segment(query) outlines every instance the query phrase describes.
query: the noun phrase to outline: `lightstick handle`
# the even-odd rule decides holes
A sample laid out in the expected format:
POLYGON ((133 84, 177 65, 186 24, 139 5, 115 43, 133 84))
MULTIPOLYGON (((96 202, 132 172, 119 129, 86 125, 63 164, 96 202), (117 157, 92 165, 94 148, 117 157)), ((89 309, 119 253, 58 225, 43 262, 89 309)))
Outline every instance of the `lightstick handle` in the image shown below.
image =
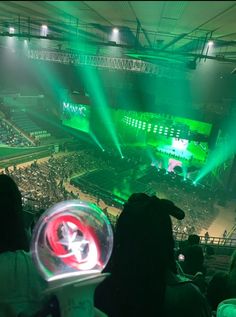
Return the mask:
POLYGON ((62 317, 94 317, 94 291, 98 283, 94 284, 79 286, 73 285, 73 284, 61 289, 58 289, 55 294, 58 298, 61 316, 62 317))
POLYGON ((101 283, 106 277, 110 275, 109 273, 99 273, 97 274, 93 274, 89 276, 83 278, 77 279, 74 277, 71 281, 67 278, 63 280, 62 279, 58 280, 53 285, 51 284, 48 290, 48 293, 56 295, 59 302, 61 317, 94 317, 94 292, 97 285, 101 283))

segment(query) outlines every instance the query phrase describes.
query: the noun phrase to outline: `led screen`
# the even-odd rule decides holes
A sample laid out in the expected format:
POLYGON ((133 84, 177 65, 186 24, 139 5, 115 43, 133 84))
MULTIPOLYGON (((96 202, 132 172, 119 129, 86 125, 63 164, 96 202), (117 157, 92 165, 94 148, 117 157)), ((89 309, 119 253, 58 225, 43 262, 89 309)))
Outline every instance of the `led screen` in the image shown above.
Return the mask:
POLYGON ((187 164, 204 163, 209 153, 208 143, 212 127, 211 123, 163 114, 135 111, 130 111, 122 109, 118 109, 114 111, 113 116, 117 131, 120 137, 126 145, 137 146, 151 147, 157 154, 177 160, 188 162, 187 164))
POLYGON ((90 106, 83 104, 78 104, 67 102, 63 102, 62 105, 62 115, 61 120, 62 118, 62 124, 64 125, 72 128, 78 130, 88 133, 90 132, 90 106))

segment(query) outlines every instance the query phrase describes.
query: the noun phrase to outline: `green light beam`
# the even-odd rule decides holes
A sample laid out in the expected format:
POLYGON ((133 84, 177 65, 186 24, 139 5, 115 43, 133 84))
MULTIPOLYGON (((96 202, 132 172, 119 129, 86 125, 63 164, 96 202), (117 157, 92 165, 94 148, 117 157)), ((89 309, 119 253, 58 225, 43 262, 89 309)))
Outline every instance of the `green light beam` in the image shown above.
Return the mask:
POLYGON ((120 145, 114 125, 114 124, 111 118, 111 112, 107 104, 107 102, 105 96, 104 90, 99 79, 99 77, 98 73, 95 68, 87 67, 83 67, 82 70, 85 81, 87 86, 87 90, 93 103, 96 108, 98 115, 102 118, 104 125, 104 126, 111 137, 121 157, 123 157, 123 156, 120 145))
POLYGON ((227 136, 228 134, 227 142, 223 142, 217 146, 213 150, 209 155, 207 159, 206 163, 200 171, 198 175, 195 180, 195 182, 197 182, 211 172, 217 167, 223 163, 232 156, 236 153, 236 138, 234 137, 236 134, 236 118, 233 116, 231 116, 230 121, 226 123, 228 127, 227 130, 227 136))
POLYGON ((104 152, 105 150, 97 138, 92 131, 91 133, 90 131, 90 135, 93 140, 102 151, 104 152))

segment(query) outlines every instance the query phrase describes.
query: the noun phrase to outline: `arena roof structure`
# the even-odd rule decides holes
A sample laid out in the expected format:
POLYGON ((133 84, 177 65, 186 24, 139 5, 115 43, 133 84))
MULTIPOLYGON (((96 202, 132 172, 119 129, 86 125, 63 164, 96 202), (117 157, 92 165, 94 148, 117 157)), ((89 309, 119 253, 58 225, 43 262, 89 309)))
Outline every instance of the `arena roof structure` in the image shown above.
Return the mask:
POLYGON ((4 47, 4 37, 11 35, 16 37, 30 40, 32 49, 41 49, 38 39, 44 39, 47 50, 58 50, 91 54, 111 56, 111 47, 116 47, 120 49, 120 56, 155 64, 163 61, 187 63, 193 70, 200 59, 212 59, 224 63, 232 63, 232 73, 236 66, 236 1, 95 1, 0 1, 0 45, 4 47), (87 43, 78 49, 78 43, 87 43), (47 29, 42 34, 42 25, 47 29))

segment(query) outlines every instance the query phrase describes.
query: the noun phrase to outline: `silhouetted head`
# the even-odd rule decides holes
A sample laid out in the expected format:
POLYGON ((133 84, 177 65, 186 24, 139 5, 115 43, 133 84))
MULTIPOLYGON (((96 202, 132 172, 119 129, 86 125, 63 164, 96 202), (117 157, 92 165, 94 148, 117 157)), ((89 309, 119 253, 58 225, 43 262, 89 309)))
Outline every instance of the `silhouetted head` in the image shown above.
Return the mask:
POLYGON ((184 252, 185 257, 185 261, 181 265, 185 274, 195 275, 197 272, 201 272, 205 274, 204 260, 204 256, 203 251, 201 246, 199 245, 194 244, 187 247, 184 252))
POLYGON ((169 215, 169 211, 166 205, 166 200, 161 200, 154 196, 150 197, 145 194, 141 193, 131 195, 124 207, 122 212, 117 222, 115 236, 115 244, 114 249, 119 253, 124 251, 124 257, 131 257, 135 262, 134 264, 137 268, 139 263, 143 261, 149 264, 148 260, 153 263, 155 260, 159 263, 163 263, 169 267, 173 267, 174 258, 173 256, 174 252, 174 241, 172 231, 172 226, 171 219, 169 215))
POLYGON ((195 234, 191 234, 190 236, 189 234, 188 241, 189 245, 196 245, 200 244, 200 238, 199 236, 195 234))
POLYGON ((7 207, 9 206, 13 206, 12 213, 17 211, 21 209, 21 194, 16 184, 13 179, 9 176, 1 173, 0 178, 0 202, 2 206, 7 207))
POLYGON ((9 176, 1 173, 0 178, 0 208, 1 218, 0 241, 0 253, 8 251, 14 251, 19 249, 28 250, 28 245, 26 235, 24 228, 22 206, 21 194, 16 184, 13 179, 9 176))
MULTIPOLYGON (((141 316, 144 312, 151 316, 157 315, 161 311, 164 300, 167 270, 170 270, 176 274, 176 267, 174 253, 174 241, 172 233, 172 225, 170 215, 176 207, 181 212, 171 201, 166 200, 162 200, 154 196, 150 197, 143 193, 131 195, 124 207, 116 226, 111 271, 114 283, 117 290, 116 299, 121 307, 126 307, 125 311, 127 316, 132 312, 134 316, 141 316), (149 311, 145 310, 148 306, 149 311), (133 313, 136 308, 136 314, 133 313), (155 305, 150 305, 150 302, 155 305)), ((120 312, 124 317, 124 311, 120 312)))

